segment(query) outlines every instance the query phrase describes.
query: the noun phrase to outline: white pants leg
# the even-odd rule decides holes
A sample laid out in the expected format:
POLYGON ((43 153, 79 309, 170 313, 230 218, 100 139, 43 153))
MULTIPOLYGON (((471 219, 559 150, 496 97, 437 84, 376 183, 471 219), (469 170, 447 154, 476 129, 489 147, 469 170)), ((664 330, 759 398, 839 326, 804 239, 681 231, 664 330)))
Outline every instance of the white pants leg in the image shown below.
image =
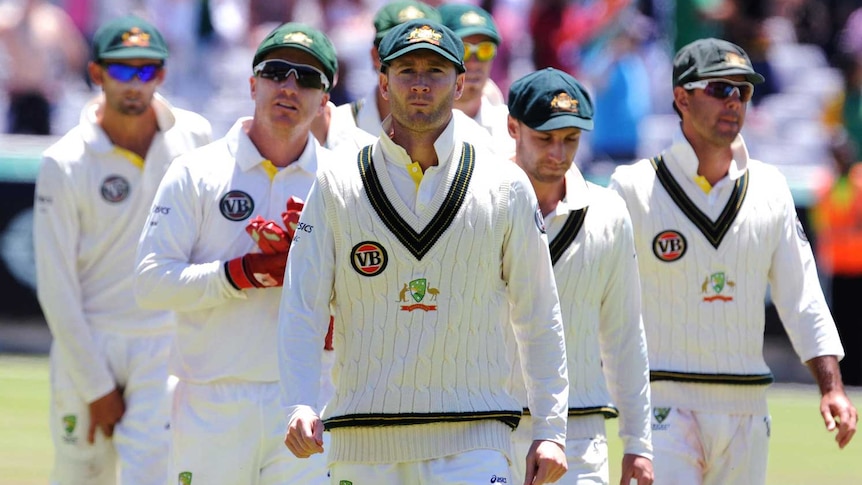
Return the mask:
MULTIPOLYGON (((608 485, 609 479, 608 446, 606 437, 603 433, 588 437, 583 437, 571 434, 571 428, 576 427, 581 428, 585 426, 573 426, 573 420, 588 420, 595 421, 592 427, 599 429, 604 427, 604 418, 600 415, 591 416, 573 417, 568 418, 570 431, 566 441, 566 453, 568 470, 564 476, 556 483, 560 485, 608 485)), ((512 440, 515 462, 512 466, 515 483, 521 485, 524 481, 526 465, 526 456, 532 444, 532 427, 529 419, 522 419, 517 429, 513 432, 512 440)))
POLYGON ((334 463, 331 469, 331 485, 341 485, 348 483, 355 485, 460 485, 517 484, 511 474, 508 461, 504 454, 498 451, 481 449, 470 451, 432 460, 404 463, 374 465, 350 463, 334 463))

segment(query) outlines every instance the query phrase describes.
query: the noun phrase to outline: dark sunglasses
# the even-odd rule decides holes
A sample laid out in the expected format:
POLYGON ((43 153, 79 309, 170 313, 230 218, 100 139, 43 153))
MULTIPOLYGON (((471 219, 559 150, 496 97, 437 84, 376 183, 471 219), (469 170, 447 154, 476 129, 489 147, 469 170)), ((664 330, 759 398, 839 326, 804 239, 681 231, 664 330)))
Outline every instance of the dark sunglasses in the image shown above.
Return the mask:
POLYGON ((103 65, 109 76, 114 79, 121 82, 126 83, 130 82, 136 76, 142 83, 147 83, 155 79, 159 72, 162 68, 162 64, 149 64, 141 66, 135 66, 117 63, 105 63, 103 65))
POLYGON ((464 42, 465 53, 464 54, 463 61, 469 60, 472 54, 475 54, 477 60, 482 62, 489 61, 495 57, 497 52, 497 48, 496 44, 490 41, 484 41, 477 44, 473 44, 464 42))
POLYGON ((736 92, 739 96, 741 102, 745 103, 751 100, 754 90, 754 85, 748 82, 736 82, 724 79, 709 79, 685 83, 682 87, 687 90, 698 89, 702 89, 706 95, 718 99, 724 100, 731 96, 736 92))
POLYGON ((254 75, 280 83, 286 80, 292 72, 299 87, 328 91, 330 86, 329 81, 324 73, 320 70, 312 66, 303 64, 296 64, 280 59, 270 59, 262 62, 256 65, 253 70, 254 75))

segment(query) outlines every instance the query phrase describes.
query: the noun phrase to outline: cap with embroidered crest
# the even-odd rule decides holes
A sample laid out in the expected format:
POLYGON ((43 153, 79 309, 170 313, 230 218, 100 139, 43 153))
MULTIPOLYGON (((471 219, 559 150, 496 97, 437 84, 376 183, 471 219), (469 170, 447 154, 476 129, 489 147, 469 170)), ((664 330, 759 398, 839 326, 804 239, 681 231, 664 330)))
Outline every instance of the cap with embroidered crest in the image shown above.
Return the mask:
POLYGON ((529 127, 538 131, 549 131, 564 128, 578 128, 584 130, 592 130, 594 126, 593 118, 594 114, 592 101, 586 89, 572 76, 562 71, 549 67, 526 75, 512 83, 509 90, 508 101, 509 114, 529 127))
POLYGON ((494 21, 490 13, 480 7, 468 4, 454 3, 447 3, 438 7, 442 20, 443 24, 453 30, 456 34, 462 38, 472 35, 484 35, 490 38, 495 44, 500 45, 501 38, 494 21))
POLYGON ((93 57, 94 61, 121 59, 144 59, 165 60, 168 56, 168 47, 161 33, 149 22, 135 15, 128 15, 106 22, 96 31, 93 38, 93 57))
POLYGON ((268 34, 260 43, 253 58, 252 67, 256 66, 269 52, 283 48, 295 48, 306 52, 312 55, 322 64, 324 73, 332 86, 335 82, 338 65, 336 50, 329 38, 320 31, 308 25, 294 22, 289 22, 281 25, 268 34))
POLYGON ((741 47, 726 40, 714 38, 707 38, 697 40, 682 47, 675 55, 673 61, 673 85, 677 86, 704 78, 713 78, 736 75, 743 75, 747 81, 753 84, 759 84, 765 81, 763 76, 755 71, 748 55, 741 47))
POLYGON ((411 0, 401 0, 389 3, 378 10, 374 17, 373 21, 376 33, 375 38, 375 45, 379 45, 383 37, 393 28, 407 21, 420 18, 429 19, 437 21, 441 20, 439 12, 433 7, 423 2, 411 0))
POLYGON ((427 19, 415 19, 401 24, 390 30, 382 40, 378 49, 381 64, 386 67, 391 61, 408 53, 423 49, 431 50, 453 63, 460 74, 466 71, 462 60, 464 49, 463 42, 453 31, 439 22, 427 19))

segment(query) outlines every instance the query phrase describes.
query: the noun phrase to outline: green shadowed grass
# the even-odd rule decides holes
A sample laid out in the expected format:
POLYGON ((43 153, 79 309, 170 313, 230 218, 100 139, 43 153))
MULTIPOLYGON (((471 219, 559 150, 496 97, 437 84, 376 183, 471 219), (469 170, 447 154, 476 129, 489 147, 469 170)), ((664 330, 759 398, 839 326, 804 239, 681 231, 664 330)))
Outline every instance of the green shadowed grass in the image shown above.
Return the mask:
MULTIPOLYGON (((773 419, 768 478, 768 485, 862 485, 862 432, 843 450, 839 450, 833 439, 834 435, 825 431, 818 409, 819 401, 817 390, 811 386, 791 386, 775 385, 770 392, 770 411, 773 419)), ((0 355, 0 482, 4 485, 44 485, 48 480, 53 452, 48 427, 49 388, 48 383, 48 358, 43 356, 31 357, 0 355)), ((610 441, 612 485, 619 484, 620 442, 616 435, 617 420, 609 420, 608 425, 610 441)), ((862 403, 862 388, 850 391, 851 398, 858 407, 862 403)))
MULTIPOLYGON (((814 385, 772 385, 769 396, 769 406, 772 419, 767 485, 862 485, 862 433, 857 433, 853 441, 841 451, 834 440, 834 433, 827 432, 819 412, 819 393, 814 385)), ((609 420, 607 430, 609 437, 611 473, 611 485, 618 485, 622 450, 621 442, 617 437, 617 420, 609 420)), ((862 406, 862 388, 851 388, 847 391, 856 407, 862 406)))

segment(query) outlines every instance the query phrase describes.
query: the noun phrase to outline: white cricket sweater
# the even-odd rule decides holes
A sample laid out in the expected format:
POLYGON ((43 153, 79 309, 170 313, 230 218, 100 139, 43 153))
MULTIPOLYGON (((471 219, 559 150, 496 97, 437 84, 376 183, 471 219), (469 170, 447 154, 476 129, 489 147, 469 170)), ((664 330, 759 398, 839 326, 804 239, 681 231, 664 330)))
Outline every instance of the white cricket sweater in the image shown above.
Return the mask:
POLYGON ((750 158, 741 135, 732 143, 733 161, 728 175, 706 193, 695 183, 698 161, 692 148, 679 131, 676 143, 662 153, 660 164, 644 159, 631 166, 617 167, 609 185, 624 197, 633 221, 642 286, 643 318, 648 341, 653 406, 670 406, 709 412, 767 414, 765 391, 773 377, 762 356, 767 285, 789 338, 802 362, 821 355, 843 356, 843 349, 821 290, 811 249, 797 217, 794 203, 785 179, 777 169, 750 158))
POLYGON ((106 360, 94 343, 92 331, 126 335, 163 334, 174 330, 171 312, 140 309, 135 303, 131 275, 134 269, 137 243, 160 180, 174 157, 211 141, 211 125, 200 115, 173 107, 158 94, 152 102, 159 128, 141 165, 139 157, 115 147, 97 121, 97 111, 104 101, 102 95, 91 101, 82 110, 79 124, 45 151, 36 184, 34 220, 34 244, 38 284, 37 289, 38 298, 54 339, 53 346, 82 396, 88 402, 106 394, 116 385, 106 360))
MULTIPOLYGON (((640 312, 640 286, 631 222, 623 200, 614 192, 586 181, 574 165, 566 176, 566 196, 545 219, 565 330, 569 380, 569 418, 567 438, 591 438, 605 433, 603 425, 596 429, 597 420, 584 418, 593 415, 620 418, 619 432, 626 453, 652 457, 649 380, 646 342, 640 312)), ((523 379, 516 364, 512 381, 517 396, 523 401, 523 379)))
POLYGON ((455 116, 435 145, 440 165, 427 170, 417 190, 407 171, 410 160, 406 152, 386 137, 373 146, 373 155, 320 173, 306 205, 289 259, 280 317, 280 348, 283 395, 289 416, 314 402, 319 347, 309 344, 323 338, 331 304, 335 314, 336 393, 322 417, 332 433, 329 461, 380 463, 433 459, 476 448, 497 449, 509 456, 510 427, 517 422, 521 406, 505 389, 510 369, 502 328, 510 304, 528 376, 528 394, 536 438, 564 442, 567 387, 564 338, 546 239, 537 227, 537 201, 526 176, 517 168, 463 143, 455 116))

